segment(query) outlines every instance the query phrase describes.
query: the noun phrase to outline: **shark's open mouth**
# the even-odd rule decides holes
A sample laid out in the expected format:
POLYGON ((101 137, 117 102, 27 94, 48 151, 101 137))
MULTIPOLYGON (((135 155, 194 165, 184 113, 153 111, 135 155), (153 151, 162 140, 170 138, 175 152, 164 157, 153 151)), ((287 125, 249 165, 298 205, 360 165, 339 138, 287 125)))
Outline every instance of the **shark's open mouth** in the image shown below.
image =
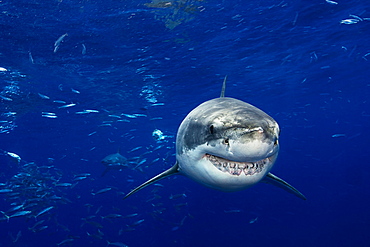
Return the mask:
POLYGON ((239 176, 243 173, 247 176, 249 176, 262 172, 266 164, 270 162, 270 159, 268 158, 255 162, 237 162, 228 160, 223 158, 208 154, 204 156, 218 169, 223 172, 226 172, 232 175, 239 176))

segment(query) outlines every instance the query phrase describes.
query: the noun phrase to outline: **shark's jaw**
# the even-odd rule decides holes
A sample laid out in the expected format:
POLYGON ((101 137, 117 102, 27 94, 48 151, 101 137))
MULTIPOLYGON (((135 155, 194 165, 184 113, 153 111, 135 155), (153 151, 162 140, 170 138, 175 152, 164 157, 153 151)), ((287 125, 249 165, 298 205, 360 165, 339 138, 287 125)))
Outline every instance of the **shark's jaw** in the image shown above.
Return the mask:
POLYGON ((204 154, 204 158, 211 162, 219 171, 227 173, 233 176, 252 176, 256 174, 260 173, 266 170, 270 165, 273 161, 272 157, 270 157, 260 160, 256 162, 239 162, 228 160, 214 155, 208 154, 204 154))
POLYGON ((260 156, 257 160, 255 155, 253 161, 246 156, 245 160, 240 157, 231 157, 225 158, 226 155, 218 153, 213 150, 207 151, 200 147, 180 154, 177 157, 179 165, 179 172, 200 183, 208 187, 219 190, 229 192, 243 190, 252 186, 261 181, 272 168, 278 155, 278 150, 272 153, 268 156, 260 156))

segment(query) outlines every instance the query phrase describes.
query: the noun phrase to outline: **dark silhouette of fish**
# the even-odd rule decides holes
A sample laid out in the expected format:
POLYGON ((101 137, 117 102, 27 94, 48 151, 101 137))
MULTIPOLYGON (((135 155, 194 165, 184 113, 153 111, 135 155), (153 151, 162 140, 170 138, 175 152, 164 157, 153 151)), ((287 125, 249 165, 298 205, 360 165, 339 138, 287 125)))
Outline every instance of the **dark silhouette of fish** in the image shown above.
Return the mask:
POLYGON ((113 170, 119 170, 124 169, 129 167, 127 159, 118 152, 117 153, 111 154, 107 156, 101 161, 106 167, 106 168, 101 175, 103 177, 108 171, 113 170))

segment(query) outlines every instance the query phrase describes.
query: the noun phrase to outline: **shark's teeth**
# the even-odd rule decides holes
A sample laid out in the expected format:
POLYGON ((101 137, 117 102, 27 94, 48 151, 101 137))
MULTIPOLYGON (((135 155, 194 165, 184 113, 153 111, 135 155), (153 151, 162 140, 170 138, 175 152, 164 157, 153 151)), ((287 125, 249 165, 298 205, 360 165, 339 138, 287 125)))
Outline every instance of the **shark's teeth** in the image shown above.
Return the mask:
POLYGON ((239 176, 242 174, 249 176, 262 172, 267 162, 268 163, 269 162, 269 158, 264 159, 256 162, 236 162, 224 159, 213 155, 207 154, 204 156, 218 169, 223 172, 226 172, 232 175, 239 176))

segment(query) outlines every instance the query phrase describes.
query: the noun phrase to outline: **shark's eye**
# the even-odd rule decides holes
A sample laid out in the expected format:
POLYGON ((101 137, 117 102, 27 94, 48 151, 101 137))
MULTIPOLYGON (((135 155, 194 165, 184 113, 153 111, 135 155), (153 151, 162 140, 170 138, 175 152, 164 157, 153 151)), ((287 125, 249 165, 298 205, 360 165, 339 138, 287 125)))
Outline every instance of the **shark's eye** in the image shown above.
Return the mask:
POLYGON ((209 128, 211 134, 215 133, 214 132, 214 126, 212 124, 209 128))
POLYGON ((223 142, 225 145, 229 145, 229 139, 227 138, 226 139, 225 138, 223 142))
POLYGON ((277 146, 278 144, 278 139, 276 139, 274 143, 274 146, 277 146))

